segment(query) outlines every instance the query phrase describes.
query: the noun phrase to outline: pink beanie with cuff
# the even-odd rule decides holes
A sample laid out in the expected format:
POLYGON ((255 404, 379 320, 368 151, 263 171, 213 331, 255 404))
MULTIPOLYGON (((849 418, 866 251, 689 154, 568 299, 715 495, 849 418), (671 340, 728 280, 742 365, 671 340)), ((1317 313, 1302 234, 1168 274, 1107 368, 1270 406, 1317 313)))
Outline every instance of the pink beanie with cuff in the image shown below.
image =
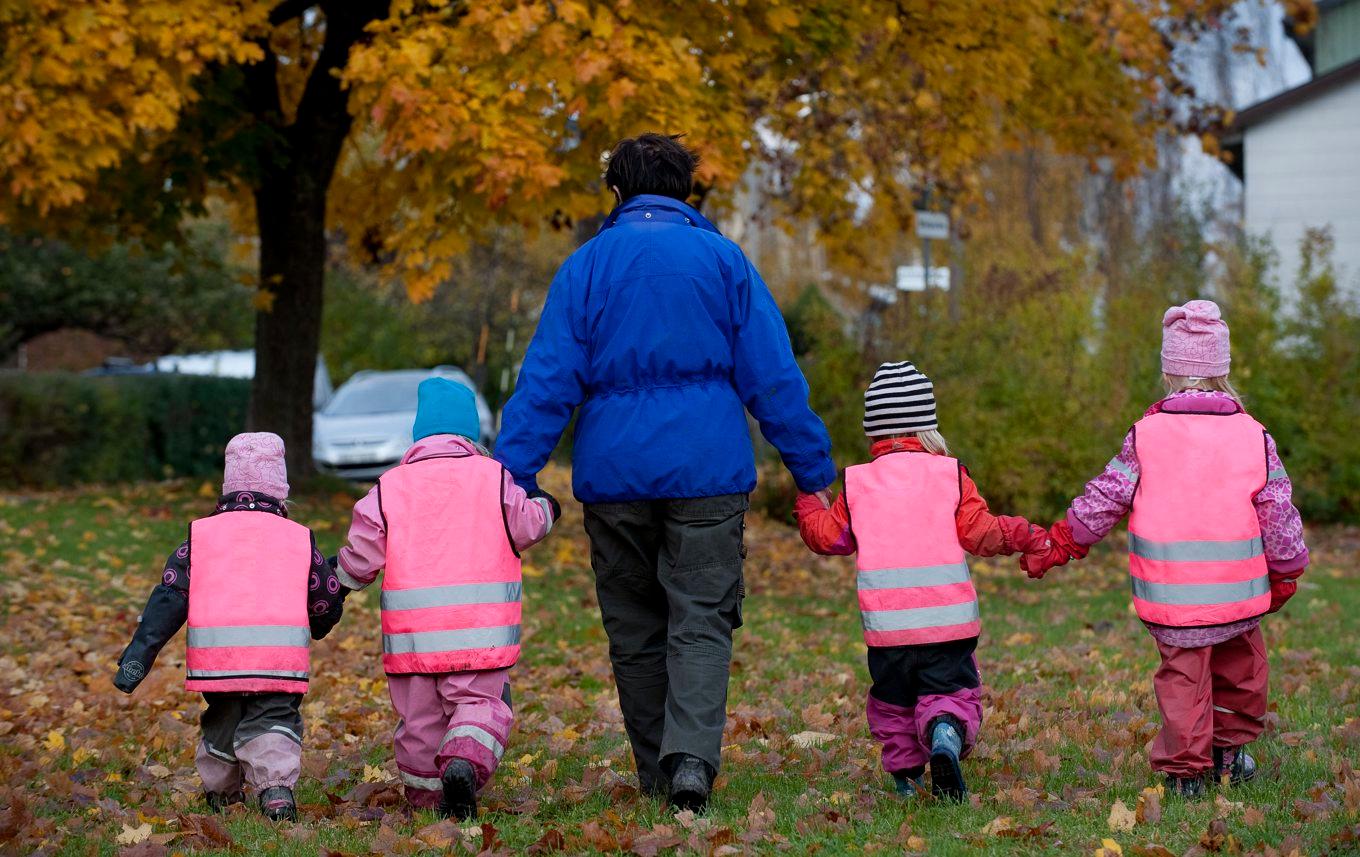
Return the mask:
POLYGON ((1169 308, 1163 318, 1163 342, 1161 350, 1162 371, 1169 375, 1205 378, 1226 376, 1229 372, 1230 362, 1229 330, 1216 303, 1208 300, 1192 300, 1183 305, 1169 308))
POLYGON ((289 491, 286 467, 284 442, 278 435, 270 432, 241 433, 233 437, 226 447, 224 477, 222 489, 223 494, 232 494, 243 491, 258 492, 280 500, 287 499, 289 491))

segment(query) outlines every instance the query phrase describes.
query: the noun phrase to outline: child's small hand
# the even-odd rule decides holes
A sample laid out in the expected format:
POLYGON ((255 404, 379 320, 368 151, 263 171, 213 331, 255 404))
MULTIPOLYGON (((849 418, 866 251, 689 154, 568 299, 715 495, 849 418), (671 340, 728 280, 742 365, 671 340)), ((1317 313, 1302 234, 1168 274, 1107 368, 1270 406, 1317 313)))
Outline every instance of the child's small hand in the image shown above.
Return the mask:
POLYGON ((1277 613, 1297 592, 1297 582, 1292 579, 1277 579, 1272 576, 1270 583, 1271 605, 1266 613, 1277 613))
POLYGON ((1042 579, 1047 571, 1068 562, 1070 558, 1065 550, 1055 544, 1051 544, 1047 549, 1023 553, 1020 560, 1020 566, 1031 579, 1042 579))
POLYGON ((800 492, 795 500, 794 509, 795 518, 830 508, 831 504, 827 490, 823 490, 814 494, 800 492))

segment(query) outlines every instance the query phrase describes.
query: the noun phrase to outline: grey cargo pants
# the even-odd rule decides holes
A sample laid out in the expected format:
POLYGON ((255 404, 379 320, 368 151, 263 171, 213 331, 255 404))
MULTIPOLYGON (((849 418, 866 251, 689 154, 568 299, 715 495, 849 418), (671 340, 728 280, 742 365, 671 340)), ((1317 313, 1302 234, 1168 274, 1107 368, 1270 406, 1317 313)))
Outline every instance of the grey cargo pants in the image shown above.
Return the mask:
POLYGON ((663 791, 668 778, 668 757, 683 753, 704 760, 715 774, 719 767, 732 649, 732 631, 741 625, 744 514, 750 506, 746 494, 586 505, 584 526, 590 538, 597 593, 624 720, 643 789, 651 794, 663 791))

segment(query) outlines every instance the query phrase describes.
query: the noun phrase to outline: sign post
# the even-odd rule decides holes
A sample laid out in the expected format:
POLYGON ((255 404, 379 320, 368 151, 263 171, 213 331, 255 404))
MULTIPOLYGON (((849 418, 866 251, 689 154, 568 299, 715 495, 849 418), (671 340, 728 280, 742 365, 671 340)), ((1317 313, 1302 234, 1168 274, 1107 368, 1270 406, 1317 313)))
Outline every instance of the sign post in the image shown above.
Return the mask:
MULTIPOLYGON (((932 240, 941 240, 949 238, 949 214, 921 209, 915 209, 916 234, 922 240, 923 266, 926 273, 926 287, 933 285, 932 252, 932 240)), ((929 205, 929 191, 926 191, 923 203, 929 205)))

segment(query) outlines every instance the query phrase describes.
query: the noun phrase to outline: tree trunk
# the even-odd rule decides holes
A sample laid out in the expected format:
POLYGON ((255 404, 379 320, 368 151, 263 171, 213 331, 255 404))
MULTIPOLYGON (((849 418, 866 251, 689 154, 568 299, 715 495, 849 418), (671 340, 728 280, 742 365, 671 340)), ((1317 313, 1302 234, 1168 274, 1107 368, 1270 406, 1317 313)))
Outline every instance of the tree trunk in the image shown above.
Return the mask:
POLYGON ((326 245, 324 214, 324 188, 299 192, 300 176, 280 176, 255 191, 260 247, 259 269, 262 288, 273 295, 272 306, 257 311, 255 330, 256 364, 248 423, 251 430, 277 432, 286 442, 288 471, 297 479, 312 473, 312 425, 314 385, 323 304, 326 245))
MULTIPOLYGON (((258 150, 259 177, 254 192, 260 241, 260 288, 270 295, 256 315, 256 360, 248 422, 250 429, 274 431, 285 440, 288 470, 293 478, 304 478, 313 472, 312 429, 314 382, 323 305, 326 252, 325 214, 327 190, 353 122, 348 109, 348 90, 342 86, 338 73, 346 65, 350 48, 364 38, 366 25, 389 14, 389 0, 325 0, 317 4, 324 15, 325 37, 316 63, 310 72, 292 122, 284 125, 277 78, 278 60, 266 39, 259 42, 265 58, 243 68, 249 106, 257 120, 275 129, 258 150)), ((270 15, 275 26, 302 14, 314 4, 304 0, 281 2, 270 15)))

